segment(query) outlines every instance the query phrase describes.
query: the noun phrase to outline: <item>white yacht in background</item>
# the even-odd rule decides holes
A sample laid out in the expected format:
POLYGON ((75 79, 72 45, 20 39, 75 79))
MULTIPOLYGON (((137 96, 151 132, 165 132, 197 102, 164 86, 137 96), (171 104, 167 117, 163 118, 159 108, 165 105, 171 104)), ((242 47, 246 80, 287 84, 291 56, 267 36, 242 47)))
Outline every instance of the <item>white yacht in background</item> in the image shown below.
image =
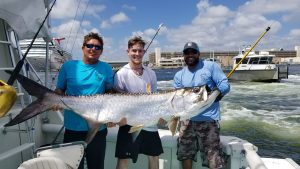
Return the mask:
MULTIPOLYGON (((32 64, 36 71, 41 72, 45 71, 45 58, 47 50, 46 49, 46 43, 43 38, 37 38, 34 43, 27 56, 28 61, 32 64)), ((49 69, 52 71, 57 71, 61 68, 60 67, 66 60, 70 60, 72 55, 68 52, 63 50, 59 44, 55 43, 55 39, 53 39, 49 44, 49 69)), ((33 39, 26 39, 20 41, 20 47, 23 54, 25 53, 28 47, 32 40, 33 39)))
MULTIPOLYGON (((269 82, 280 81, 281 78, 287 78, 287 74, 288 72, 287 67, 283 67, 283 66, 280 67, 274 63, 273 59, 275 58, 275 55, 272 55, 265 51, 260 51, 258 54, 253 51, 251 51, 242 61, 241 63, 236 69, 229 79, 231 80, 242 81, 252 81, 269 82)), ((232 59, 233 62, 233 68, 235 68, 243 57, 244 55, 250 48, 247 48, 243 50, 236 56, 232 59)), ((232 69, 224 69, 224 73, 228 74, 231 70, 232 69)))
MULTIPOLYGON (((55 166, 60 169, 72 168, 76 169, 83 154, 85 143, 62 144, 62 135, 64 131, 62 126, 63 120, 61 113, 53 112, 48 112, 11 127, 4 127, 4 125, 14 117, 27 105, 32 102, 33 98, 27 94, 17 81, 13 85, 18 93, 18 100, 7 114, 0 118, 0 169, 15 169, 22 165, 23 169, 34 168, 31 166, 39 166, 36 168, 41 169, 43 165, 55 166), (52 147, 37 149, 44 145, 55 145, 52 147)), ((18 42, 25 39, 32 39, 40 24, 40 20, 45 16, 45 9, 51 1, 31 0, 5 0, 0 2, 0 79, 6 82, 10 77, 4 70, 13 70, 16 66, 17 62, 22 58, 22 52, 18 42)), ((300 169, 299 165, 289 158, 285 159, 267 158, 260 157, 257 153, 257 147, 245 140, 231 136, 221 136, 221 142, 223 151, 227 156, 227 169, 251 168, 270 169, 300 169)), ((159 133, 163 144, 164 152, 160 157, 159 166, 160 169, 179 169, 182 167, 176 157, 176 142, 177 136, 171 136, 170 132, 166 130, 160 129, 159 133)), ((115 168, 117 159, 114 156, 117 132, 118 128, 112 128, 108 130, 105 164, 106 169, 115 168)), ((29 64, 29 69, 22 68, 20 73, 32 79, 37 79, 35 67, 29 64)), ((137 168, 141 169, 146 167, 147 157, 141 154, 137 163, 133 165, 130 161, 129 168, 133 169, 137 168)), ((51 36, 46 23, 38 37, 45 39, 51 43, 51 36)), ((201 164, 201 160, 194 164, 194 169, 206 169, 201 164)), ((48 58, 40 55, 35 58, 48 58)), ((26 59, 25 63, 29 63, 26 59)))

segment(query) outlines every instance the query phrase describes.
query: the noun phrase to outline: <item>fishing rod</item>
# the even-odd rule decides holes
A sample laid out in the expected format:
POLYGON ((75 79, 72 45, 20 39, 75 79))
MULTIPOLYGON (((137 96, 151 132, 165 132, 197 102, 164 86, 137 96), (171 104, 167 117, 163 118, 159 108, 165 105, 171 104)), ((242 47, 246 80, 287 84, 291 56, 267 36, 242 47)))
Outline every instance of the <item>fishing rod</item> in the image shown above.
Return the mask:
POLYGON ((158 28, 155 34, 151 40, 145 51, 145 53, 146 53, 151 44, 158 33, 163 25, 163 23, 161 23, 158 28))
POLYGON ((16 76, 18 75, 21 70, 21 69, 24 64, 24 60, 25 60, 27 55, 29 51, 32 47, 34 42, 38 35, 40 31, 48 17, 56 1, 57 0, 54 0, 54 1, 51 7, 47 13, 37 32, 35 34, 30 44, 22 58, 17 64, 10 77, 7 82, 7 84, 12 85, 13 85, 14 81, 16 80, 16 76))
POLYGON ((242 62, 246 57, 258 43, 266 33, 270 30, 270 25, 262 34, 252 46, 244 55, 234 68, 228 73, 227 78, 229 78, 237 68, 242 62))

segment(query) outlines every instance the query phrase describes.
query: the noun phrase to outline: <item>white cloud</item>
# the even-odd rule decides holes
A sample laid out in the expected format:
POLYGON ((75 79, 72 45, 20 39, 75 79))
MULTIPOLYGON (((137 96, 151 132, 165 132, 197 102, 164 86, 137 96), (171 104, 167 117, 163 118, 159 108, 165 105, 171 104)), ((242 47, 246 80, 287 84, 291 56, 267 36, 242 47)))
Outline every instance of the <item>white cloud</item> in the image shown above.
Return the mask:
POLYGON ((108 61, 127 61, 128 59, 127 53, 126 51, 127 47, 127 43, 129 38, 125 38, 120 40, 121 41, 116 42, 113 38, 109 37, 104 37, 104 50, 102 55, 100 58, 101 60, 108 61))
POLYGON ((154 36, 156 32, 157 31, 152 28, 148 28, 150 29, 146 29, 144 32, 145 35, 148 36, 154 36))
POLYGON ((121 12, 119 13, 114 15, 110 18, 110 22, 113 24, 118 23, 129 21, 129 18, 125 13, 121 12))
POLYGON ((264 16, 267 20, 271 21, 271 33, 273 33, 279 31, 282 27, 289 23, 295 23, 300 21, 300 9, 299 11, 300 1, 298 0, 284 0, 286 1, 278 0, 251 0, 253 1, 249 1, 243 5, 237 10, 240 12, 245 14, 243 15, 246 15, 250 13, 264 16))
MULTIPOLYGON (((188 41, 196 41, 203 50, 237 50, 242 45, 246 45, 253 44, 256 40, 265 30, 270 25, 271 29, 260 43, 267 47, 272 46, 279 46, 275 42, 276 37, 275 36, 282 28, 282 23, 278 20, 271 19, 267 16, 263 15, 263 13, 254 11, 257 8, 248 9, 246 13, 245 7, 250 4, 260 3, 269 4, 272 2, 270 1, 262 0, 262 2, 254 0, 255 1, 250 1, 240 7, 237 11, 233 11, 227 7, 222 5, 212 5, 206 0, 200 1, 197 5, 198 13, 193 19, 191 23, 186 25, 182 25, 177 28, 170 28, 166 34, 166 37, 169 42, 168 46, 161 47, 166 49, 167 48, 172 51, 181 49, 184 43, 188 41), (240 10, 244 7, 244 11, 240 10)), ((276 12, 278 4, 272 4, 276 12)), ((269 9, 269 13, 273 10, 269 9)), ((277 2, 282 5, 282 2, 277 2)), ((292 10, 292 7, 287 8, 292 10)))
POLYGON ((295 37, 299 38, 300 36, 300 29, 292 29, 289 34, 289 36, 294 37, 295 37))
POLYGON ((137 9, 135 8, 137 7, 133 6, 126 4, 125 4, 121 7, 124 9, 132 10, 133 11, 137 9))
POLYGON ((124 22, 126 22, 130 20, 128 16, 124 13, 122 12, 120 12, 116 14, 112 16, 111 16, 109 20, 103 20, 100 25, 100 28, 105 29, 107 29, 113 27, 114 24, 118 24, 124 22))
POLYGON ((101 18, 99 14, 99 13, 103 12, 106 8, 106 7, 107 6, 103 5, 90 4, 89 3, 88 8, 85 12, 86 15, 88 15, 92 16, 96 18, 101 18))
POLYGON ((282 20, 285 22, 295 23, 296 22, 300 22, 300 13, 298 9, 297 11, 291 12, 282 16, 282 20))
POLYGON ((55 19, 67 19, 80 17, 80 18, 84 15, 92 16, 98 18, 100 18, 99 13, 105 10, 106 6, 105 5, 89 4, 88 5, 88 0, 74 1, 76 0, 65 0, 61 1, 56 1, 56 3, 51 13, 51 17, 55 19))
POLYGON ((52 32, 58 35, 64 36, 65 37, 75 35, 78 29, 79 29, 80 23, 79 21, 73 20, 69 20, 68 22, 64 22, 64 23, 56 27, 54 27, 52 28, 52 32))
POLYGON ((77 1, 69 0, 66 0, 62 1, 56 1, 56 3, 51 12, 51 17, 55 19, 72 18, 74 17, 76 12, 77 6, 77 1))
POLYGON ((99 33, 97 34, 101 35, 101 31, 100 33, 99 29, 95 28, 93 28, 88 31, 90 32, 99 33))
POLYGON ((172 43, 178 45, 173 45, 173 49, 169 49, 172 50, 180 48, 181 49, 183 44, 188 41, 193 41, 197 43, 201 46, 215 46, 213 47, 220 46, 223 42, 223 38, 227 28, 229 25, 231 19, 234 18, 234 12, 222 5, 215 6, 211 6, 207 1, 200 1, 197 5, 198 11, 198 15, 192 20, 191 24, 187 25, 182 25, 178 28, 173 29, 169 29, 167 36, 168 40, 172 43))
POLYGON ((251 1, 246 1, 248 2, 241 6, 240 5, 239 11, 242 12, 247 13, 266 14, 271 14, 281 12, 289 12, 287 13, 294 11, 299 10, 300 2, 299 0, 284 0, 286 1, 278 0, 253 0, 251 1))
POLYGON ((111 27, 111 25, 109 21, 107 20, 105 20, 101 22, 100 27, 101 28, 106 29, 111 27))
POLYGON ((90 21, 89 20, 86 20, 82 21, 81 25, 84 27, 91 27, 92 26, 90 21))

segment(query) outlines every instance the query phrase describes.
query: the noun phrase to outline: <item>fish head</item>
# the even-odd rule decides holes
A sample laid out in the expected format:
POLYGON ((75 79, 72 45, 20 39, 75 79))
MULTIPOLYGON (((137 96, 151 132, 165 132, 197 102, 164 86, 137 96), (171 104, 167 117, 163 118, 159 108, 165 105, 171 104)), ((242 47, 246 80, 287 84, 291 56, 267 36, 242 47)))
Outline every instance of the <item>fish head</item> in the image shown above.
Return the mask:
POLYGON ((176 90, 174 95, 172 99, 171 98, 171 103, 173 110, 177 113, 187 112, 196 108, 200 104, 206 101, 208 97, 208 94, 205 86, 199 86, 201 87, 185 88, 176 90))
POLYGON ((10 109, 14 104, 16 100, 17 96, 17 94, 15 88, 7 84, 1 80, 0 81, 0 117, 3 117, 10 109))

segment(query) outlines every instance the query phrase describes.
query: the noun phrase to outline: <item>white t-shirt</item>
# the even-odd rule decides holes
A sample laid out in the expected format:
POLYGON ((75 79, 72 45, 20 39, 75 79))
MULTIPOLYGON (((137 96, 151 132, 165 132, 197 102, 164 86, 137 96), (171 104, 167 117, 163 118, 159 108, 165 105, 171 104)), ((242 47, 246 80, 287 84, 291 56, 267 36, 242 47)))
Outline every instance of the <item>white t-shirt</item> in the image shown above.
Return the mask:
MULTIPOLYGON (((148 93, 148 89, 150 85, 151 91, 152 92, 156 92, 157 90, 157 80, 155 72, 151 69, 145 66, 143 66, 143 74, 140 76, 135 74, 128 64, 127 64, 117 71, 114 77, 114 89, 118 91, 118 92, 133 93, 148 93)), ((144 130, 151 131, 157 131, 157 125, 143 128, 144 130)))

